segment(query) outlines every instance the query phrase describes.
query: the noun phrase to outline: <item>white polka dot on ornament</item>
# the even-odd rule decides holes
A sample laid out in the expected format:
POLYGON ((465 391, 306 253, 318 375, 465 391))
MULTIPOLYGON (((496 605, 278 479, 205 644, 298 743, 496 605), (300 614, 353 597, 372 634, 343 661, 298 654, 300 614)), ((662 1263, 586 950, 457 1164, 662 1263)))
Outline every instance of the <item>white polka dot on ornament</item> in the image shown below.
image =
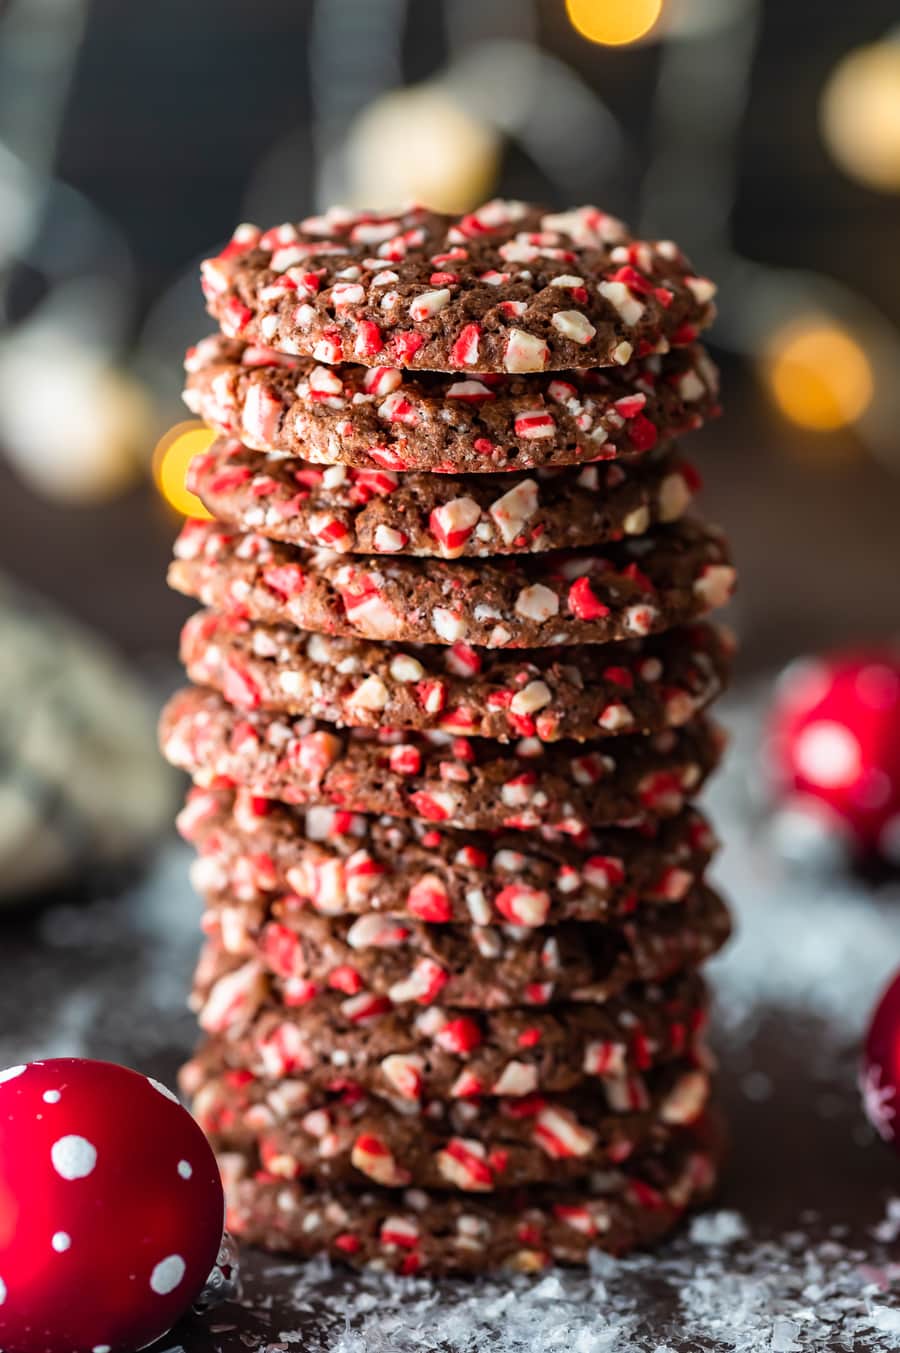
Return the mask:
POLYGON ((97 1155, 96 1148, 83 1137, 73 1134, 57 1140, 51 1148, 51 1158, 54 1168, 61 1177, 68 1180, 80 1179, 90 1174, 96 1165, 97 1155))
POLYGON ((183 1279, 186 1267, 183 1259, 177 1255, 171 1255, 156 1265, 151 1275, 150 1284, 153 1291, 162 1294, 166 1294, 174 1290, 183 1279))

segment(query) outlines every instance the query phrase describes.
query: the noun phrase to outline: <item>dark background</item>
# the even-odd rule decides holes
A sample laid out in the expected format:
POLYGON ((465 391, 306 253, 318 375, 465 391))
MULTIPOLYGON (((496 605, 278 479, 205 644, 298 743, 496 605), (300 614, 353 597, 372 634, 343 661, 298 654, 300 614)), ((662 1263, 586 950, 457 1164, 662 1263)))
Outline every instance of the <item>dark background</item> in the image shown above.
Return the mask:
MULTIPOLYGON (((95 0, 83 8, 84 32, 72 38, 67 87, 53 61, 33 57, 39 40, 46 46, 52 21, 21 25, 23 5, 0 7, 0 53, 21 81, 19 103, 6 99, 14 146, 30 101, 36 115, 57 99, 55 133, 45 141, 47 174, 80 192, 97 214, 89 265, 110 271, 122 303, 103 340, 111 362, 150 393, 150 412, 141 427, 143 467, 128 488, 107 497, 87 491, 76 504, 24 482, 19 470, 0 465, 0 566, 59 600, 142 660, 172 653, 186 604, 165 591, 162 577, 178 518, 158 496, 147 469, 154 441, 184 415, 175 399, 182 346, 209 329, 194 280, 197 265, 255 205, 271 203, 283 216, 299 216, 317 207, 315 175, 323 141, 321 98, 311 71, 324 6, 337 53, 323 140, 338 141, 368 90, 372 21, 396 25, 403 83, 433 80, 471 27, 475 38, 530 26, 533 38, 599 95, 618 123, 626 150, 615 168, 598 159, 591 183, 581 169, 570 184, 636 224, 647 218, 685 243, 699 268, 724 280, 722 321, 711 337, 725 374, 727 417, 693 441, 707 484, 706 509, 730 528, 743 577, 737 610, 747 671, 807 648, 889 633, 896 627, 900 454, 891 414, 894 326, 900 318, 898 196, 853 180, 833 159, 822 137, 818 102, 842 56, 860 45, 889 41, 897 0, 706 1, 687 10, 733 16, 734 30, 693 41, 696 82, 688 81, 682 103, 740 40, 741 23, 757 26, 735 133, 725 150, 727 227, 734 253, 762 265, 774 291, 782 268, 813 270, 810 297, 785 301, 785 315, 831 308, 830 278, 847 285, 839 303, 870 345, 867 306, 877 304, 885 325, 878 360, 889 375, 875 389, 881 424, 814 433, 794 426, 771 402, 759 363, 771 321, 756 313, 757 276, 721 278, 720 250, 707 233, 716 202, 696 190, 709 148, 682 137, 680 153, 691 168, 664 200, 647 198, 647 175, 661 138, 653 110, 667 49, 677 37, 616 49, 589 42, 571 27, 563 0, 472 5, 464 0, 324 0, 162 0, 151 6, 95 0), (287 142, 291 153, 271 162, 272 147, 287 142)), ((65 256, 73 216, 57 185, 42 206, 32 241, 9 250, 3 263, 5 344, 14 343, 52 290, 55 252, 65 256)), ((562 203, 569 183, 553 179, 513 134, 504 136, 497 191, 562 203)), ((34 399, 62 361, 58 350, 36 372, 28 397, 34 399)), ((551 100, 538 114, 550 123, 560 110, 551 100)), ((6 131, 0 97, 0 145, 6 131)))
MULTIPOLYGON (((110 214, 126 235, 139 267, 141 301, 144 306, 185 266, 223 239, 241 214, 246 186, 260 159, 287 127, 308 128, 311 111, 307 53, 312 5, 309 0, 164 0, 141 10, 117 0, 93 0, 61 138, 56 171, 110 214)), ((818 268, 877 296, 888 314, 900 315, 900 268, 893 263, 900 217, 896 201, 851 182, 832 162, 819 134, 817 100, 836 61, 851 48, 876 39, 900 19, 896 0, 769 0, 761 6, 758 46, 736 168, 734 241, 743 254, 774 264, 818 268)), ((537 9, 539 42, 569 63, 602 95, 626 129, 635 158, 631 188, 610 208, 634 218, 642 158, 647 156, 649 99, 659 62, 659 44, 612 50, 583 40, 567 22, 563 0, 542 0, 537 9)), ((452 24, 454 0, 410 0, 403 52, 406 81, 425 81, 448 57, 442 12, 452 24)), ((513 152, 499 185, 500 191, 528 192, 539 199, 549 186, 513 152)), ((312 183, 299 180, 286 191, 299 217, 315 208, 312 183)))

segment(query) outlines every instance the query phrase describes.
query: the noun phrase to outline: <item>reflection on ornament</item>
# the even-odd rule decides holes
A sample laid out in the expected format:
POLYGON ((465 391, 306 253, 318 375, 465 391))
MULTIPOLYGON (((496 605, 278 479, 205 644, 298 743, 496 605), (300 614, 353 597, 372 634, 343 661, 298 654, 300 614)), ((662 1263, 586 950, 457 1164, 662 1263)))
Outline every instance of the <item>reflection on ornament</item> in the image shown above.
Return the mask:
POLYGON ((815 430, 832 430, 849 425, 859 419, 871 403, 874 387, 871 364, 860 344, 846 331, 827 321, 808 320, 791 325, 777 334, 767 346, 765 358, 766 373, 772 396, 784 415, 798 425, 815 430))
POLYGON ((217 434, 205 424, 189 419, 172 427, 159 442, 153 453, 152 468, 154 479, 161 494, 173 509, 184 516, 209 519, 211 515, 197 497, 187 489, 185 482, 188 468, 192 459, 208 449, 217 434))
POLYGON ((470 209, 489 196, 497 175, 500 141, 494 129, 476 120, 442 87, 424 84, 388 93, 373 102, 356 120, 347 137, 346 155, 351 203, 388 211, 412 200, 439 210, 454 212, 470 209))
POLYGON ((126 372, 112 366, 105 355, 77 349, 56 335, 27 338, 5 350, 0 367, 0 438, 5 453, 31 487, 51 498, 75 502, 90 502, 113 498, 140 477, 140 450, 149 437, 150 409, 143 387, 126 372))
POLYGON ((884 41, 856 49, 842 59, 828 81, 821 102, 821 127, 823 137, 833 157, 849 175, 872 187, 888 191, 900 191, 900 41, 884 41))
POLYGON ((663 0, 603 0, 566 0, 567 13, 572 24, 582 36, 595 43, 612 46, 629 44, 647 35, 659 19, 663 5, 663 0))

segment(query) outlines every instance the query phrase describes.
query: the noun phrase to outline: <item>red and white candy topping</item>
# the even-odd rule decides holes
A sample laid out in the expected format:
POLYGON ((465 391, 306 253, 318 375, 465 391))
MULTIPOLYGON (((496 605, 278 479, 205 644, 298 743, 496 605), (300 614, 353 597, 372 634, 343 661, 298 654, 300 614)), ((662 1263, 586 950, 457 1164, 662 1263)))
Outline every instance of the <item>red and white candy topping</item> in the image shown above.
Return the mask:
POLYGON ((200 1294, 216 1262, 223 1231, 223 1193, 215 1158, 198 1125, 166 1087, 123 1066, 81 1059, 54 1059, 0 1070, 0 1345, 6 1353, 121 1353, 143 1347, 165 1333, 200 1294))
POLYGON ((691 343, 714 316, 712 281, 697 275, 672 241, 635 241, 621 222, 591 205, 549 215, 520 201, 495 199, 460 217, 439 216, 415 206, 395 217, 339 210, 265 231, 243 224, 221 254, 202 263, 202 286, 209 307, 227 337, 253 340, 289 354, 306 354, 327 365, 355 360, 373 366, 526 373, 577 366, 625 365, 633 358, 691 343))

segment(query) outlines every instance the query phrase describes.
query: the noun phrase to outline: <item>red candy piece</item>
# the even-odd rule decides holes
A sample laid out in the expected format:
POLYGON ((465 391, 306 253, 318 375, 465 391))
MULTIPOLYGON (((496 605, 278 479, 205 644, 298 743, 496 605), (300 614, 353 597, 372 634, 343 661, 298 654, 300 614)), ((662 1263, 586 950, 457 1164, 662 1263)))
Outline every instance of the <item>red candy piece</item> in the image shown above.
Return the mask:
POLYGON ((900 974, 897 974, 883 993, 873 1016, 864 1047, 860 1079, 864 1108, 869 1120, 882 1138, 900 1152, 900 974))
POLYGON ((577 579, 569 589, 568 598, 568 607, 579 620, 590 621, 609 615, 610 611, 608 606, 597 597, 592 588, 591 581, 588 577, 582 576, 577 579))
POLYGON ((770 730, 769 765, 777 793, 785 808, 831 836, 844 840, 857 854, 874 855, 900 862, 900 653, 889 649, 801 662, 786 671, 775 699, 770 730))
POLYGON ((8 1353, 110 1353, 140 1348, 164 1334, 197 1298, 213 1268, 223 1233, 223 1192, 214 1156, 201 1130, 168 1089, 138 1073, 110 1063, 80 1059, 55 1059, 0 1071, 0 1346, 8 1353))

